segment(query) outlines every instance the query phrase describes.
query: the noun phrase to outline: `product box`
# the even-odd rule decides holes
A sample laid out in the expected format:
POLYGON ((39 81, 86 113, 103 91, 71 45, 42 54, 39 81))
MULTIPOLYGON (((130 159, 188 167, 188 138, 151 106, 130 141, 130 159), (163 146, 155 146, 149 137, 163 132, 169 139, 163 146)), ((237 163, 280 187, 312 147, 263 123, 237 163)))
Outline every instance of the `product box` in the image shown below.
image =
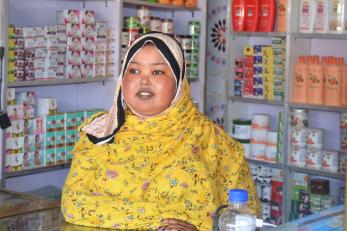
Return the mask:
POLYGON ((8 105, 7 108, 7 112, 9 117, 11 121, 14 120, 23 120, 24 118, 24 112, 23 105, 19 104, 16 104, 12 105, 8 105))
POLYGON ((35 107, 35 92, 19 92, 15 94, 17 104, 23 104, 23 106, 28 106, 35 107))
POLYGON ((46 148, 45 145, 45 134, 38 134, 36 135, 35 136, 35 150, 44 150, 46 148))
POLYGON ((66 159, 66 155, 65 146, 64 147, 58 148, 56 148, 56 164, 58 164, 65 163, 66 159))
POLYGON ((65 129, 68 130, 73 130, 77 128, 76 125, 76 113, 74 112, 68 112, 64 113, 65 115, 65 129))
POLYGON ((34 152, 24 152, 23 157, 23 166, 22 164, 23 169, 27 169, 35 167, 34 166, 33 164, 34 152))
POLYGON ((76 118, 76 125, 77 127, 81 125, 85 120, 85 116, 84 111, 77 111, 79 112, 75 112, 76 118))
POLYGON ((59 24, 76 24, 80 23, 80 12, 79 10, 75 10, 69 9, 71 10, 61 10, 56 12, 56 22, 59 24))
POLYGON ((95 65, 95 78, 104 78, 106 76, 106 72, 105 65, 95 65))
POLYGON ((90 64, 82 64, 81 69, 82 78, 86 78, 91 79, 95 77, 95 72, 94 65, 90 64))
POLYGON ((8 88, 7 91, 7 105, 12 105, 16 104, 16 101, 15 88, 8 88))
POLYGON ((93 65, 94 63, 95 61, 96 63, 96 58, 94 54, 94 52, 88 51, 82 51, 81 54, 82 64, 88 64, 93 65))
POLYGON ((30 152, 35 150, 35 136, 33 135, 26 135, 24 138, 24 152, 30 152))
POLYGON ((38 114, 39 116, 52 115, 57 114, 57 102, 56 98, 38 98, 38 114))
POLYGON ((33 119, 35 116, 35 107, 31 106, 24 106, 23 108, 24 118, 25 120, 29 119, 33 119))
POLYGON ((68 65, 67 67, 66 74, 68 79, 78 79, 82 77, 81 74, 81 66, 79 65, 68 65))
POLYGON ((46 120, 44 118, 40 117, 34 119, 34 133, 35 135, 40 134, 44 134, 46 131, 46 125, 45 127, 46 120))
POLYGON ((95 40, 92 38, 82 38, 81 41, 82 47, 82 51, 87 51, 94 52, 95 50, 95 40))
POLYGON ((116 66, 107 64, 106 66, 105 64, 105 74, 106 78, 111 78, 115 76, 115 67, 116 66))
POLYGON ((24 120, 15 120, 11 121, 11 127, 8 128, 7 132, 9 136, 8 137, 16 138, 17 137, 23 137, 24 135, 24 120))
POLYGON ((6 138, 5 140, 6 154, 12 154, 23 153, 24 151, 24 137, 17 137, 13 138, 6 138))
POLYGON ((74 146, 66 146, 66 150, 65 148, 66 152, 66 162, 70 162, 72 159, 72 155, 73 157, 72 152, 74 146))
POLYGON ((56 149, 54 148, 50 149, 46 149, 45 152, 45 164, 46 166, 51 165, 52 165, 56 164, 56 149))
POLYGON ((34 167, 38 167, 46 165, 45 164, 44 157, 45 159, 45 151, 43 150, 35 150, 34 155, 33 161, 34 167))
POLYGON ((81 26, 82 36, 82 37, 89 38, 95 38, 96 34, 96 32, 95 25, 82 24, 81 26))
POLYGON ((67 54, 67 64, 70 65, 80 65, 82 62, 81 56, 81 52, 79 51, 68 51, 67 54))
POLYGON ((18 153, 16 154, 6 154, 5 157, 5 170, 6 172, 10 172, 22 170, 23 160, 23 153, 18 153))
POLYGON ((67 39, 67 43, 68 51, 76 52, 80 52, 82 48, 81 39, 80 37, 68 37, 67 39))
POLYGON ((27 119, 25 120, 24 121, 24 134, 27 135, 34 134, 35 120, 36 119, 27 119))
POLYGON ((54 115, 47 115, 43 118, 45 118, 45 122, 46 132, 52 132, 56 130, 56 124, 57 124, 56 120, 56 116, 54 115))
POLYGON ((80 11, 80 17, 81 21, 79 21, 83 24, 91 25, 95 25, 96 24, 95 13, 94 11, 88 10, 82 10, 84 11, 80 11))
POLYGON ((66 31, 67 37, 68 39, 72 37, 76 38, 80 38, 82 36, 81 25, 79 24, 66 24, 66 31))
POLYGON ((45 135, 45 145, 46 149, 55 149, 56 143, 56 133, 54 132, 47 132, 45 135))
POLYGON ((61 131, 56 131, 56 148, 66 147, 65 146, 66 138, 65 131, 63 130, 61 131))
POLYGON ((74 146, 76 142, 77 132, 77 130, 65 130, 66 134, 65 132, 66 140, 66 146, 74 146))
POLYGON ((55 125, 55 129, 56 131, 60 131, 65 130, 65 113, 59 113, 55 115, 55 121, 56 121, 55 125))
MULTIPOLYGON (((114 64, 116 60, 115 52, 113 51, 108 51, 105 53, 106 57, 106 64, 113 65, 114 65, 114 64)), ((198 64, 198 61, 197 62, 198 64)))

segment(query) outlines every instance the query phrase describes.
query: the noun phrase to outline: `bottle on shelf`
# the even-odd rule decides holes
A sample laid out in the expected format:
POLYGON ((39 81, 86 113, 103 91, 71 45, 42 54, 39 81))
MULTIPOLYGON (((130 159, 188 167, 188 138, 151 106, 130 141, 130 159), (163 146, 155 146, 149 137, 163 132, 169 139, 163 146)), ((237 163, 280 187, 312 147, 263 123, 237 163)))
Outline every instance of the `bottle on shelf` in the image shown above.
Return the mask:
POLYGON ((237 32, 244 31, 245 29, 245 7, 244 0, 235 0, 233 1, 232 2, 232 23, 233 31, 237 32))
POLYGON ((324 101, 323 99, 324 93, 323 71, 323 67, 321 63, 319 62, 319 58, 316 54, 314 57, 313 55, 312 63, 308 65, 308 73, 307 94, 307 103, 317 105, 322 105, 324 101))
POLYGON ((328 106, 337 106, 337 107, 341 106, 341 90, 342 70, 342 66, 338 64, 342 60, 335 57, 329 57, 328 66, 327 64, 326 70, 327 76, 324 78, 326 79, 325 84, 325 89, 324 104, 328 106))
POLYGON ((287 30, 287 16, 288 0, 277 0, 276 13, 277 28, 276 29, 277 32, 286 32, 287 30))
POLYGON ((344 0, 330 0, 329 3, 329 33, 342 33, 343 31, 343 20, 344 0))
POLYGON ((259 11, 259 0, 245 0, 245 30, 248 31, 253 32, 257 30, 258 21, 259 11))
POLYGON ((305 64, 305 57, 300 55, 299 60, 295 65, 294 68, 294 75, 292 85, 292 90, 291 101, 295 103, 306 103, 307 101, 306 96, 308 77, 308 66, 306 62, 305 64))
POLYGON ((328 13, 329 0, 318 0, 316 1, 315 16, 316 14, 315 21, 315 27, 314 29, 315 33, 328 33, 329 29, 329 20, 328 16, 329 12, 328 13))
POLYGON ((220 231, 237 230, 248 231, 252 231, 256 230, 256 218, 249 211, 247 207, 248 195, 248 191, 241 189, 233 189, 229 191, 229 205, 223 212, 220 217, 218 221, 218 226, 220 231))
POLYGON ((272 32, 274 28, 275 20, 276 4, 275 0, 260 0, 259 3, 259 15, 257 31, 264 32, 272 32))
POLYGON ((299 25, 299 29, 300 33, 313 33, 314 28, 315 16, 315 6, 316 0, 300 0, 300 6, 299 25))
POLYGON ((347 106, 347 65, 345 64, 343 64, 342 69, 342 83, 341 98, 341 102, 342 106, 347 106))

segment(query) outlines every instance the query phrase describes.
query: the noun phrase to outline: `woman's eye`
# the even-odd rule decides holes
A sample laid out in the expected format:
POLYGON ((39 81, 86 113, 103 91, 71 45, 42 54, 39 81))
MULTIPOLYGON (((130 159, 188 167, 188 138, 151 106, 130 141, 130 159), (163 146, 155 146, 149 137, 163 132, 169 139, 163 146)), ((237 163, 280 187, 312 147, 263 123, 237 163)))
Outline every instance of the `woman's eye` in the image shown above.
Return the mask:
POLYGON ((156 75, 163 75, 164 73, 164 72, 160 70, 157 70, 153 71, 153 74, 156 75))
POLYGON ((139 70, 135 69, 129 69, 129 73, 132 74, 138 74, 139 72, 139 70))

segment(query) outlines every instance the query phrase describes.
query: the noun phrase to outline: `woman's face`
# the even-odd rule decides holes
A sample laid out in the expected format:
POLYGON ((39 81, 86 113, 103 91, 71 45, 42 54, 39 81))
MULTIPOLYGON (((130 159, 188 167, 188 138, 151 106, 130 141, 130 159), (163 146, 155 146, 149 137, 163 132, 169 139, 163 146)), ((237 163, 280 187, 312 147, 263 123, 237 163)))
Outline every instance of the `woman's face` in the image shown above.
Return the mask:
POLYGON ((159 51, 152 45, 145 45, 133 58, 130 63, 129 63, 123 79, 123 89, 125 101, 135 111, 141 115, 146 116, 153 116, 159 114, 169 107, 176 93, 176 85, 175 78, 169 66, 159 51))

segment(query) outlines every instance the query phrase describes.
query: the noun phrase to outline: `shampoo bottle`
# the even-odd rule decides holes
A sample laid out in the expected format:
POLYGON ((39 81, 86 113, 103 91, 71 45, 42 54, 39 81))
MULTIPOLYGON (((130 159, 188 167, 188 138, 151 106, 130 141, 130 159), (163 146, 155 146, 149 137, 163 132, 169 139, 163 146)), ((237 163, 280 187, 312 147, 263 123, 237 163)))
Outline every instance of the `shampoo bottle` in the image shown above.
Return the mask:
POLYGON ((342 66, 342 82, 341 99, 341 103, 343 106, 347 106, 347 65, 343 63, 342 66))
POLYGON ((322 105, 324 101, 323 98, 324 94, 323 73, 323 67, 321 63, 319 61, 319 57, 317 56, 313 56, 313 58, 312 63, 308 65, 308 83, 307 98, 307 102, 310 104, 318 105, 322 105))
POLYGON ((233 31, 237 32, 244 31, 245 29, 245 0, 232 0, 232 23, 233 31))
POLYGON ((330 0, 329 3, 329 32, 332 33, 342 33, 343 29, 344 4, 344 0, 330 0))
POLYGON ((315 26, 314 31, 317 33, 328 33, 329 29, 329 13, 328 9, 329 5, 329 0, 318 0, 316 1, 315 20, 315 26))
POLYGON ((315 0, 300 0, 300 6, 299 4, 300 9, 299 22, 299 29, 300 33, 313 33, 314 28, 315 10, 315 0))
POLYGON ((288 4, 288 0, 277 0, 276 9, 276 19, 277 23, 276 30, 278 32, 286 32, 287 30, 287 14, 288 4))
POLYGON ((259 0, 259 5, 260 3, 259 9, 259 13, 258 26, 257 31, 266 32, 272 32, 274 28, 274 24, 276 8, 276 4, 275 0, 259 0))
POLYGON ((252 32, 256 31, 258 23, 259 7, 259 0, 245 0, 245 30, 248 31, 252 31, 252 32))
POLYGON ((307 84, 308 68, 306 63, 305 62, 305 57, 300 55, 299 60, 295 65, 294 68, 294 75, 292 81, 292 90, 291 101, 295 103, 307 103, 306 94, 307 88, 307 84))
POLYGON ((341 106, 341 90, 342 68, 338 63, 337 59, 334 57, 329 59, 329 63, 326 70, 327 74, 325 84, 325 91, 324 104, 330 106, 337 106, 337 107, 341 106))

